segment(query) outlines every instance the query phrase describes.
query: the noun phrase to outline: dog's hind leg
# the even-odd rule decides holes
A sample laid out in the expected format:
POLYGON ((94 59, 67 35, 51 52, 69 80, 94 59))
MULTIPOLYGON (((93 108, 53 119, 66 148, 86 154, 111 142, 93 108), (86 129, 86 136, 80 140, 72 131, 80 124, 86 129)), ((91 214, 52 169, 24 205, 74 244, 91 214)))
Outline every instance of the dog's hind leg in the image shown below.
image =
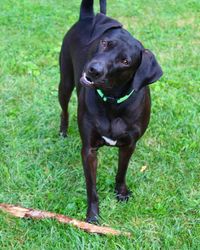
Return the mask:
POLYGON ((60 80, 58 96, 59 96, 59 102, 61 106, 62 110, 61 114, 60 131, 60 135, 64 137, 68 136, 67 135, 68 125, 69 122, 68 105, 72 92, 74 88, 74 83, 73 68, 70 56, 63 56, 61 52, 60 59, 60 80))

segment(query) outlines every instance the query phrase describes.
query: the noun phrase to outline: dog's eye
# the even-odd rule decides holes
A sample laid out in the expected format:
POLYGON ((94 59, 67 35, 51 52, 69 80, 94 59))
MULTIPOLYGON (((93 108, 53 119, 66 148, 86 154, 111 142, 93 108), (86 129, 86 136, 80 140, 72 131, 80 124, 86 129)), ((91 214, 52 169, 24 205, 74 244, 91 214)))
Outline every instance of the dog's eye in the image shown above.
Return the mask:
POLYGON ((113 42, 112 41, 108 41, 107 43, 107 47, 112 47, 113 46, 113 42))
POLYGON ((102 47, 105 48, 107 47, 108 43, 107 41, 103 40, 101 42, 102 47))
POLYGON ((101 44, 104 49, 108 48, 112 48, 113 44, 112 41, 107 41, 103 40, 102 39, 101 44))
POLYGON ((129 65, 129 63, 128 59, 123 59, 122 58, 121 63, 125 65, 129 65))

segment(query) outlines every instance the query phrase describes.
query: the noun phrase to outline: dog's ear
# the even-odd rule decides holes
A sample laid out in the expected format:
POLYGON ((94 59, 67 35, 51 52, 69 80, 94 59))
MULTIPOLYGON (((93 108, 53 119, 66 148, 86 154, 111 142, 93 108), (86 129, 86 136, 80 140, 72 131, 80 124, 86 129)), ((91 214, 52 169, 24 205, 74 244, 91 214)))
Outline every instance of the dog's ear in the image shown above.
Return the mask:
POLYGON ((147 85, 155 82, 158 80, 159 80, 163 73, 161 68, 156 59, 154 55, 151 51, 145 49, 145 50, 142 51, 142 57, 140 65, 137 70, 134 76, 133 82, 133 86, 136 92, 137 91, 138 91, 143 87, 147 85))

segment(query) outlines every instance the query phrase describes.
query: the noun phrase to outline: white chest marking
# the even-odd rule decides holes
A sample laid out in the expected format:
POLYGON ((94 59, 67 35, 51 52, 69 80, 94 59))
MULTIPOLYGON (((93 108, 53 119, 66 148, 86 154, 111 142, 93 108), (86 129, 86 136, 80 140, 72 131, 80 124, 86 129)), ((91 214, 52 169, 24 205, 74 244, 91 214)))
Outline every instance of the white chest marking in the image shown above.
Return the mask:
POLYGON ((101 137, 107 142, 105 143, 107 143, 112 146, 116 145, 117 141, 118 140, 113 140, 104 136, 101 137))

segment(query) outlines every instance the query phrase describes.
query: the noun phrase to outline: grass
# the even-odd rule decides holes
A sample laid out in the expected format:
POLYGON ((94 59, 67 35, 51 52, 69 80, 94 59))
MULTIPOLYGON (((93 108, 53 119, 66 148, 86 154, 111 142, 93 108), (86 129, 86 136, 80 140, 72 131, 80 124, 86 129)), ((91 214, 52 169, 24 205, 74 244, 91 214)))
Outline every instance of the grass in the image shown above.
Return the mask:
MULTIPOLYGON (((96 249, 200 249, 200 188, 199 184, 200 176, 199 149, 200 131, 200 79, 199 63, 200 45, 199 18, 200 2, 196 0, 171 0, 167 1, 139 0, 120 1, 108 0, 108 14, 124 23, 125 27, 148 48, 154 51, 165 73, 160 82, 151 86, 152 100, 152 115, 150 125, 144 137, 140 140, 129 167, 127 179, 130 188, 133 192, 133 198, 126 204, 116 203, 113 191, 117 162, 117 149, 101 148, 99 156, 98 185, 102 224, 132 232, 132 238, 116 237, 103 237, 96 235, 90 235, 77 229, 48 220, 43 221, 19 220, 0 211, 0 249, 96 249), (145 164, 148 170, 143 173, 139 171, 145 164)), ((80 1, 25 0, 17 1, 6 0, 1 3, 0 25, 1 29, 0 40, 0 109, 0 201, 62 213, 83 220, 86 212, 86 198, 85 183, 80 156, 80 141, 76 121, 76 98, 74 94, 70 106, 70 136, 66 141, 58 137, 59 119, 60 110, 57 99, 57 87, 59 79, 58 56, 62 38, 71 25, 77 20, 80 1)))

